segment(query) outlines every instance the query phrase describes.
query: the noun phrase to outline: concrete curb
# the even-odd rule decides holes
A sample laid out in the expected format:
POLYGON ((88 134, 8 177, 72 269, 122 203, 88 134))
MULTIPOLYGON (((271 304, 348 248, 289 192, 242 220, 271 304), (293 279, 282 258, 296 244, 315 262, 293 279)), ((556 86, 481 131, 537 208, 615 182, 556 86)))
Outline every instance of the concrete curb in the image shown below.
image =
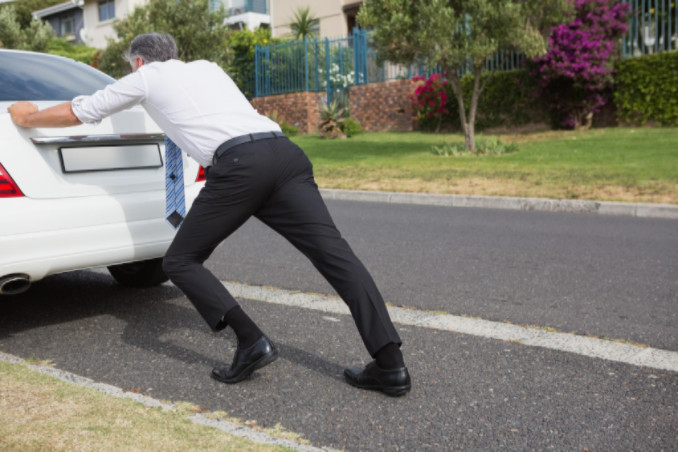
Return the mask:
MULTIPOLYGON (((6 362, 14 364, 26 365, 29 369, 58 379, 67 383, 86 388, 93 389, 111 397, 130 399, 149 407, 170 410, 174 408, 173 404, 160 401, 151 397, 127 391, 111 385, 97 382, 89 378, 44 365, 31 364, 19 357, 9 354, 0 351, 0 362, 6 362)), ((184 417, 194 423, 218 429, 232 435, 245 439, 254 443, 283 447, 292 450, 302 452, 332 452, 332 449, 314 447, 283 438, 279 438, 249 427, 223 419, 213 419, 198 413, 184 417)))
POLYGON ((327 189, 320 189, 322 196, 327 199, 404 204, 430 205, 452 207, 468 207, 502 209, 528 211, 539 211, 581 213, 652 218, 678 219, 678 205, 667 204, 633 203, 575 200, 560 200, 556 199, 461 195, 430 194, 372 191, 327 189))

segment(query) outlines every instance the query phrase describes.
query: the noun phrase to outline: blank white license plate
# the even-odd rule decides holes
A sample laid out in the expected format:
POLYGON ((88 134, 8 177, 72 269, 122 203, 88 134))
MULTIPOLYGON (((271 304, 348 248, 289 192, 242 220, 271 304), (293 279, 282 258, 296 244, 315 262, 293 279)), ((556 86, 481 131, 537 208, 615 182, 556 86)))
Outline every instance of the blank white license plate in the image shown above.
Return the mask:
POLYGON ((159 147, 157 144, 136 144, 138 145, 114 146, 74 147, 63 147, 59 149, 59 153, 63 172, 68 173, 94 171, 107 171, 133 169, 159 168, 163 165, 159 147))

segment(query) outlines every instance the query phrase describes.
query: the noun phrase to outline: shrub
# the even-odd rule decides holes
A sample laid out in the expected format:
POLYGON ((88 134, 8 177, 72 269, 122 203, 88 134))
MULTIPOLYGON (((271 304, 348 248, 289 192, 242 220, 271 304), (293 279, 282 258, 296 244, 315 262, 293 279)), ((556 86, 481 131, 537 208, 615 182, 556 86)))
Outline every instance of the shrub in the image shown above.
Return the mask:
POLYGON ((237 85, 246 97, 250 98, 254 97, 255 85, 255 69, 254 65, 255 59, 255 46, 272 44, 279 41, 271 37, 271 33, 270 29, 262 28, 257 28, 254 32, 247 29, 232 32, 228 39, 228 47, 233 52, 233 57, 230 63, 227 71, 237 85))
MULTIPOLYGON (((477 130, 500 126, 513 126, 542 121, 543 116, 541 103, 534 93, 537 85, 534 76, 526 69, 509 71, 501 71, 486 73, 482 76, 482 80, 487 81, 483 94, 479 100, 476 124, 477 130)), ((452 92, 451 85, 438 74, 434 74, 428 79, 421 76, 412 79, 420 83, 411 98, 417 113, 419 125, 422 130, 437 131, 451 128, 456 130, 460 128, 459 113, 457 103, 452 92)), ((467 75, 461 81, 466 106, 468 109, 473 86, 473 76, 467 75)))
POLYGON ((299 134, 299 129, 298 127, 288 123, 284 120, 280 125, 282 132, 288 137, 293 137, 299 134))
POLYGON ((282 118, 280 118, 277 111, 272 111, 267 117, 277 123, 280 127, 282 132, 288 137, 293 137, 297 135, 299 131, 298 127, 294 126, 295 125, 290 124, 282 118))
POLYGON ((642 124, 648 121, 656 121, 662 125, 673 126, 678 125, 678 52, 667 52, 658 54, 628 59, 618 62, 616 68, 614 97, 618 118, 625 122, 642 124))
MULTIPOLYGON (((534 77, 527 69, 508 71, 498 71, 484 74, 483 79, 487 81, 485 88, 479 100, 476 126, 478 130, 501 126, 514 126, 543 121, 543 108, 539 98, 533 94, 537 85, 534 77)), ((467 76, 462 79, 462 88, 469 99, 472 91, 473 77, 467 76)), ((455 112, 455 119, 459 114, 455 112)))
POLYGON ((461 142, 451 143, 446 143, 440 146, 433 146, 430 151, 436 155, 448 157, 451 156, 479 156, 484 155, 488 156, 492 155, 496 156, 518 151, 518 145, 515 143, 503 143, 497 138, 492 137, 488 138, 478 138, 476 141, 476 149, 475 153, 466 149, 465 143, 461 142))
POLYGON ((411 98, 416 111, 419 124, 422 129, 440 131, 443 125, 449 125, 453 122, 448 107, 448 99, 456 103, 451 86, 440 74, 433 74, 427 79, 423 76, 414 77, 412 80, 419 83, 411 98))
POLYGON ((339 107, 337 103, 333 101, 329 105, 325 105, 320 111, 320 116, 321 122, 319 127, 322 138, 346 138, 346 136, 342 130, 342 125, 346 122, 345 111, 343 108, 339 107))
POLYGON ((362 132, 362 128, 359 122, 352 118, 349 117, 348 116, 340 127, 343 133, 349 138, 358 134, 362 132))
POLYGON ((571 22, 554 27, 549 40, 551 48, 547 54, 534 60, 534 72, 539 81, 539 94, 544 97, 552 114, 552 124, 557 127, 571 128, 590 127, 593 113, 599 111, 601 107, 607 103, 612 82, 612 58, 616 44, 626 31, 629 5, 612 0, 573 0, 575 5, 575 17, 571 22))
POLYGON ((49 41, 47 52, 53 54, 70 58, 92 66, 97 67, 98 62, 97 58, 101 51, 95 48, 87 46, 83 44, 75 44, 69 41, 65 38, 56 37, 49 41))

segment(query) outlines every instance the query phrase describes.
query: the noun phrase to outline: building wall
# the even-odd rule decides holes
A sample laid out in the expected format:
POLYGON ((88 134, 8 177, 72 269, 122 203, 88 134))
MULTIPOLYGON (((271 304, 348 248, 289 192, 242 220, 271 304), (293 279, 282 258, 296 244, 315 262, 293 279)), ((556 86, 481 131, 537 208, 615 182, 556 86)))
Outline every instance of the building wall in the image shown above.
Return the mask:
POLYGON ((66 20, 73 19, 73 32, 72 36, 77 44, 82 44, 83 42, 80 31, 84 26, 83 11, 79 8, 76 7, 72 9, 43 19, 50 24, 55 31, 56 35, 60 37, 64 37, 68 38, 68 36, 63 36, 61 32, 61 27, 62 21, 66 20))
POLYGON ((346 36, 350 34, 347 18, 343 7, 362 3, 362 0, 271 0, 272 28, 272 33, 274 37, 286 37, 290 35, 290 25, 294 20, 295 13, 301 8, 310 7, 311 16, 319 20, 321 38, 328 37, 333 38, 346 36))
MULTIPOLYGON (((107 46, 106 37, 115 38, 116 34, 112 26, 113 20, 100 21, 98 11, 98 0, 85 0, 85 4, 83 10, 85 27, 83 31, 83 38, 86 44, 92 47, 102 49, 107 46)), ((115 0, 115 17, 121 19, 125 17, 133 11, 136 6, 143 6, 148 0, 115 0)))
MULTIPOLYGON (((319 20, 320 37, 341 37, 348 36, 351 32, 349 28, 350 19, 355 13, 356 7, 360 5, 363 0, 269 0, 269 13, 271 17, 271 29, 274 37, 286 37, 290 35, 290 25, 294 20, 295 13, 301 8, 310 7, 311 16, 319 20)), ((115 38, 115 33, 112 27, 112 20, 100 22, 98 14, 98 0, 86 0, 83 9, 85 27, 82 33, 82 37, 85 43, 90 46, 103 49, 107 44, 106 37, 115 38)), ((115 0, 115 16, 120 19, 131 13, 136 6, 142 6, 150 0, 115 0)))

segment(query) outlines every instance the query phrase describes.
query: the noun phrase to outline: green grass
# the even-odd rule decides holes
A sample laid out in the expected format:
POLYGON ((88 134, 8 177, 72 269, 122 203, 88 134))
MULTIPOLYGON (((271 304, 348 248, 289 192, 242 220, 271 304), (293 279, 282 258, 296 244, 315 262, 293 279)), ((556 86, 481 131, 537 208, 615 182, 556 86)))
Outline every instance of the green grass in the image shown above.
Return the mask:
POLYGON ((326 140, 314 135, 297 137, 293 140, 304 149, 313 163, 317 181, 322 188, 334 188, 511 196, 526 196, 565 199, 589 199, 621 201, 678 203, 678 128, 613 128, 585 131, 560 131, 498 136, 502 141, 518 143, 518 152, 496 156, 471 156, 445 157, 432 154, 431 148, 444 143, 464 141, 460 134, 394 133, 379 133, 361 134, 346 140, 326 140))
MULTIPOLYGON (((290 450, 282 447, 258 444, 229 434, 215 428, 195 424, 187 418, 200 411, 199 407, 188 404, 176 404, 174 409, 166 410, 148 407, 136 401, 108 396, 93 389, 80 387, 34 371, 24 365, 0 362, 0 451, 90 451, 102 450, 115 451, 246 451, 257 452, 290 450)), ((201 413, 209 417, 210 413, 201 413)))

